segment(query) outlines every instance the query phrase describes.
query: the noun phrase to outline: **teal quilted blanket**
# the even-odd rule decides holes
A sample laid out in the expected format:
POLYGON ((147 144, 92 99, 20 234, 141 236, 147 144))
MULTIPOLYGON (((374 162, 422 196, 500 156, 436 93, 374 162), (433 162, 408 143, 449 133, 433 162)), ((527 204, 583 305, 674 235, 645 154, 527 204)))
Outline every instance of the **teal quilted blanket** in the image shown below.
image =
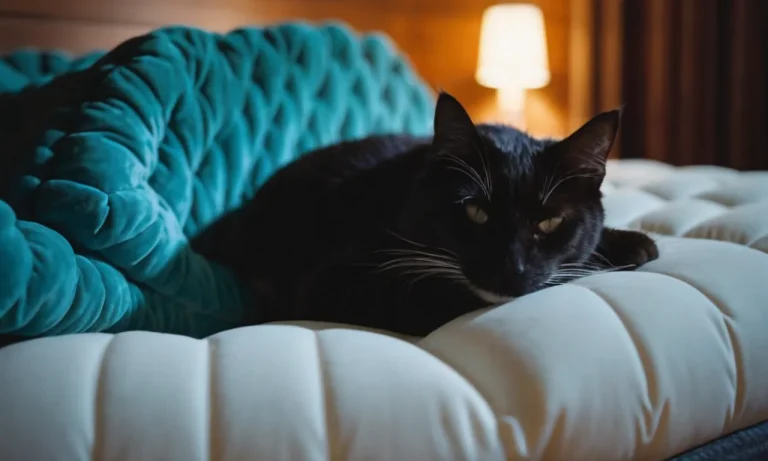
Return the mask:
POLYGON ((200 337, 243 324, 251 305, 243 286, 226 270, 208 262, 188 248, 188 238, 252 195, 277 168, 311 149, 342 140, 387 132, 430 133, 433 95, 387 37, 377 34, 358 35, 341 24, 292 23, 216 34, 185 27, 164 28, 129 41, 109 51, 73 58, 57 52, 23 51, 0 57, 0 333, 28 337, 99 331, 152 330, 200 337))

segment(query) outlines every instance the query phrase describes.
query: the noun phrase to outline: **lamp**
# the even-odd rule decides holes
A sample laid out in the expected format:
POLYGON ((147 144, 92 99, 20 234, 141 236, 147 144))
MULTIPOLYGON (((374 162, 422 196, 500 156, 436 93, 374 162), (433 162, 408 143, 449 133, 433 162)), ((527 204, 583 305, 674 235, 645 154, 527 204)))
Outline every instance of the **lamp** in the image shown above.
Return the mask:
POLYGON ((544 87, 550 82, 550 75, 543 14, 539 6, 523 3, 508 3, 491 6, 483 13, 478 63, 475 78, 480 85, 497 90, 497 100, 506 121, 525 130, 525 119, 524 115, 526 90, 544 87))

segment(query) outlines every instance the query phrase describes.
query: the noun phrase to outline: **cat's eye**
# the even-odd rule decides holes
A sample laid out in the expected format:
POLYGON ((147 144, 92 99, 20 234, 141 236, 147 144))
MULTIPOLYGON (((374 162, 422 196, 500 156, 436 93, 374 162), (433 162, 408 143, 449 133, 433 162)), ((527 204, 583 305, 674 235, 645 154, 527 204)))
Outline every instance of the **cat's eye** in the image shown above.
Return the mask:
POLYGON ((542 233, 548 234, 554 232, 563 221, 563 217, 557 216, 558 217, 553 217, 542 221, 538 223, 538 228, 542 233))
POLYGON ((469 219, 475 223, 480 225, 484 224, 488 221, 489 217, 487 213, 476 203, 472 201, 468 201, 464 203, 465 211, 469 219))

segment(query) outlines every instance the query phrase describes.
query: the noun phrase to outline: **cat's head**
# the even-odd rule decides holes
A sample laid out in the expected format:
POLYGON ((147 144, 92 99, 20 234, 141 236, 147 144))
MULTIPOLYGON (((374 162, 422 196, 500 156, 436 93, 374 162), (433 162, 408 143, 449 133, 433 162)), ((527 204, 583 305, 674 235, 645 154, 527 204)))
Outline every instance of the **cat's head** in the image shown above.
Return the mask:
POLYGON ((575 272, 571 264, 584 262, 595 249, 601 234, 604 218, 600 188, 605 175, 605 162, 617 133, 620 117, 620 110, 601 113, 563 140, 535 139, 513 128, 497 125, 475 125, 459 102, 447 93, 441 93, 438 99, 434 121, 434 136, 426 168, 412 195, 400 222, 400 229, 409 239, 447 258, 435 266, 444 276, 464 285, 485 302, 494 303, 532 292, 575 272))

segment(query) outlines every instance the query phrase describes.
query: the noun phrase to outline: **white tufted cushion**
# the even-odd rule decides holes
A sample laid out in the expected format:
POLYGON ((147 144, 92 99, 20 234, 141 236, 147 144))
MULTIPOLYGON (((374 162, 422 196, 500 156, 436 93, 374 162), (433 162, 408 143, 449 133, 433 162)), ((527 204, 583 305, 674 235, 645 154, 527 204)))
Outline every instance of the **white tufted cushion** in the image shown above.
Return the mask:
POLYGON ((623 160, 608 162, 608 172, 604 188, 607 222, 609 226, 637 229, 667 235, 721 240, 735 242, 768 252, 768 171, 744 172, 713 166, 698 166, 676 167, 649 160, 623 160))
MULTIPOLYGON (((424 338, 398 338, 382 333, 321 324, 255 326, 228 331, 204 340, 152 333, 94 334, 41 339, 0 349, 0 456, 4 460, 382 460, 549 460, 580 461, 659 460, 768 418, 768 254, 730 242, 660 237, 661 258, 634 272, 600 274, 520 298, 508 304, 462 317, 424 338)), ((627 162, 627 166, 613 164, 608 185, 609 219, 617 225, 653 222, 657 233, 684 234, 701 223, 702 212, 673 211, 680 204, 666 199, 704 193, 707 178, 750 177, 723 171, 698 176, 699 187, 675 182, 676 170, 656 164, 627 162)), ((738 205, 730 212, 713 213, 707 219, 722 218, 751 205, 738 205)), ((697 211, 714 204, 706 198, 697 211)))

